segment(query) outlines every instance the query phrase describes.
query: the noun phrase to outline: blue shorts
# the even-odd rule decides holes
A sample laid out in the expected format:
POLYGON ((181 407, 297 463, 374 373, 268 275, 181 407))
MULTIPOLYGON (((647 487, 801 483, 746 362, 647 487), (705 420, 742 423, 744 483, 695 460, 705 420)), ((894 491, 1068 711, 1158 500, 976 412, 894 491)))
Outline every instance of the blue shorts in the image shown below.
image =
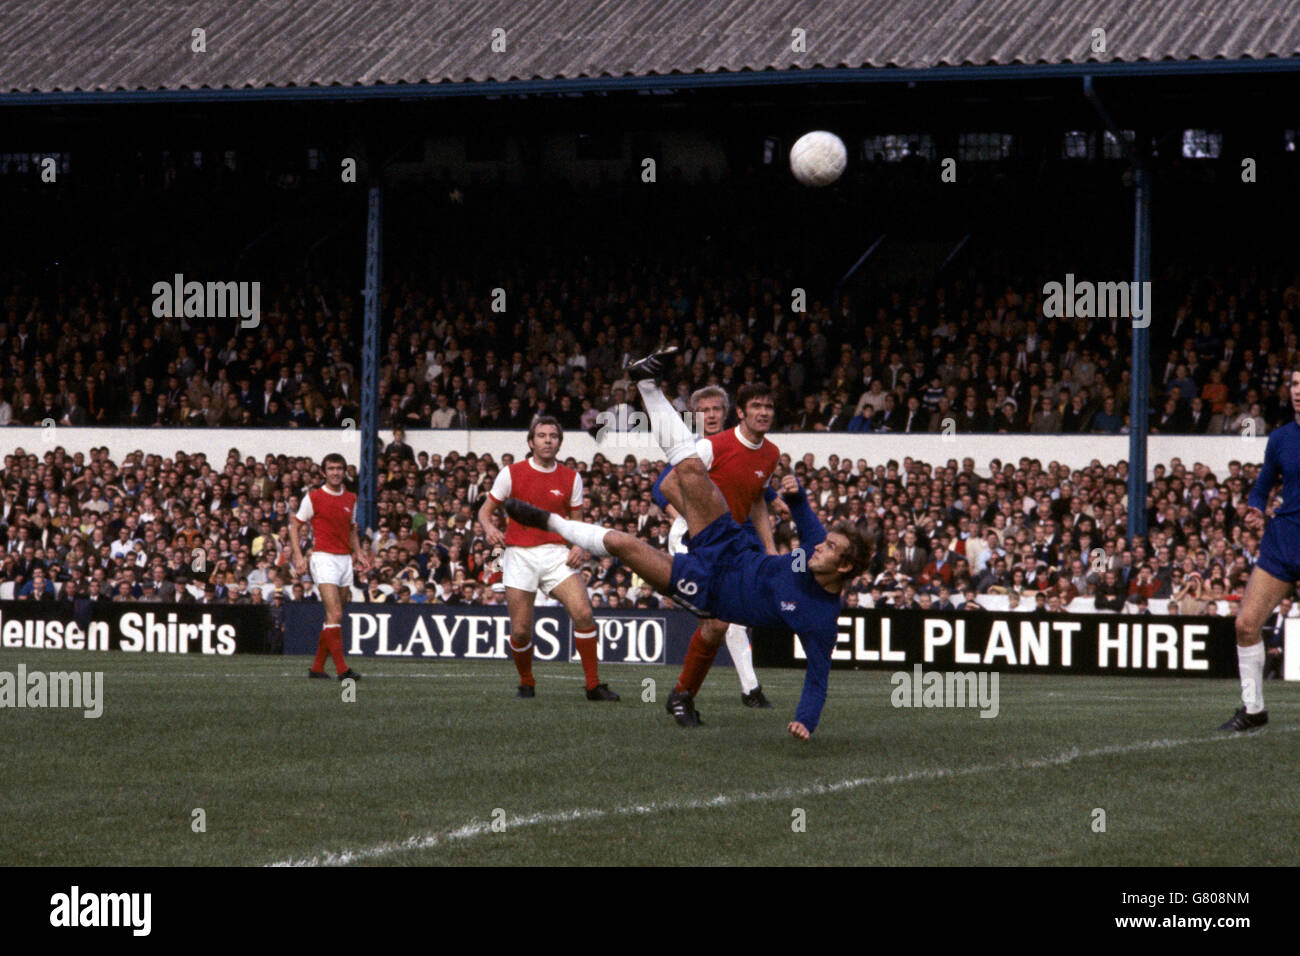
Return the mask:
POLYGON ((739 570, 747 560, 764 557, 765 552, 751 523, 748 532, 726 511, 689 540, 689 552, 673 557, 669 597, 699 615, 711 616, 716 607, 720 589, 740 580, 739 570))
MULTIPOLYGON (((743 523, 737 524, 742 533, 753 538, 759 548, 763 548, 762 542, 758 537, 756 528, 751 519, 747 517, 743 523)), ((682 545, 688 548, 691 546, 693 540, 689 533, 684 533, 682 539, 682 545)))
POLYGON ((1276 516, 1268 521, 1260 546, 1257 565, 1270 574, 1282 580, 1293 583, 1300 580, 1300 524, 1276 516))

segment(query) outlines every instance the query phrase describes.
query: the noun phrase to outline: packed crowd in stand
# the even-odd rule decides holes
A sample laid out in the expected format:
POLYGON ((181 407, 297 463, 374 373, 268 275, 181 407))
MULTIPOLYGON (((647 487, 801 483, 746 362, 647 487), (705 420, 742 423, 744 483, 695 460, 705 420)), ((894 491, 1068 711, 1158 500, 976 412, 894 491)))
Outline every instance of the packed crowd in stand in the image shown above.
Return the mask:
MULTIPOLYGON (((1120 433, 1127 429, 1129 328, 1126 320, 1044 319, 1036 287, 994 289, 960 279, 929 292, 857 306, 848 295, 792 315, 789 285, 784 280, 651 271, 639 286, 610 266, 592 264, 542 280, 504 279, 506 312, 493 311, 492 280, 427 287, 399 281, 385 301, 379 398, 380 428, 497 428, 523 433, 537 414, 553 414, 565 428, 596 431, 602 412, 627 413, 636 395, 619 371, 627 358, 671 341, 682 348, 667 378, 682 410, 690 390, 712 382, 733 390, 756 379, 775 389, 778 431, 1120 433)), ((1239 597, 1259 543, 1241 520, 1258 462, 1235 463, 1226 475, 1174 461, 1156 467, 1146 539, 1125 540, 1125 462, 1068 472, 1031 461, 876 461, 865 444, 861 456, 792 462, 823 517, 857 521, 876 541, 876 563, 853 587, 849 603, 943 608, 1002 593, 1014 608, 1056 610, 1085 595, 1105 610, 1170 597, 1182 613, 1199 613, 1239 597)), ((14 287, 0 299, 0 423, 20 425, 337 427, 359 421, 359 302, 322 284, 268 297, 258 325, 154 316, 146 282, 120 277, 43 300, 14 287)), ((84 458, 42 449, 5 455, 1 578, 20 597, 76 594, 95 599, 261 601, 312 599, 287 560, 288 521, 305 489, 319 480, 317 462, 286 457, 216 461, 142 453, 114 463, 104 450, 84 458)), ((1300 342, 1291 317, 1300 302, 1300 280, 1276 276, 1192 291, 1153 327, 1152 432, 1262 435, 1290 418, 1287 371, 1300 361, 1300 342)), ((499 604, 493 557, 475 523, 476 506, 503 462, 473 455, 417 456, 400 440, 382 460, 378 527, 370 537, 381 564, 361 585, 362 600, 499 604)), ((591 516, 663 544, 669 527, 649 498, 656 462, 581 461, 591 516)), ((584 569, 597 606, 657 605, 658 599, 607 558, 584 569)), ((781 526, 776 540, 791 548, 792 527, 781 526)))
MULTIPOLYGON (((624 357, 672 340, 683 348, 671 376, 684 393, 713 381, 732 392, 749 380, 769 383, 775 391, 779 429, 794 431, 1119 434, 1128 430, 1130 322, 1123 319, 1044 319, 1039 279, 997 289, 961 277, 922 293, 895 292, 863 305, 846 293, 834 301, 812 299, 795 315, 789 279, 670 269, 651 270, 638 285, 610 259, 553 271, 549 277, 484 274, 453 285, 399 281, 385 301, 379 393, 380 427, 526 429, 534 414, 553 414, 567 429, 593 428, 598 414, 627 400, 619 373, 624 357)), ((361 303, 345 292, 314 282, 265 297, 255 328, 238 321, 156 317, 149 278, 118 276, 45 299, 16 285, 0 297, 0 425, 336 427, 359 419, 361 303)), ((1272 276, 1190 290, 1152 325, 1151 430, 1157 433, 1262 434, 1290 418, 1286 373, 1300 358, 1300 338, 1292 317, 1300 301, 1300 277, 1272 276)))
MULTIPOLYGON (((824 524, 843 517, 862 527, 876 545, 872 566, 854 584, 847 600, 852 607, 977 608, 983 595, 1005 595, 1013 609, 1059 611, 1078 597, 1093 597, 1097 610, 1139 610, 1146 602, 1169 597, 1183 614, 1209 613, 1239 598, 1260 543, 1242 520, 1258 464, 1233 462, 1223 476, 1177 460, 1156 466, 1148 506, 1149 533, 1144 539, 1125 540, 1126 462, 1070 470, 1032 460, 978 462, 970 457, 939 462, 838 457, 816 462, 811 454, 798 461, 783 457, 777 476, 793 468, 824 524)), ((115 463, 104 448, 85 456, 56 448, 38 453, 19 449, 5 456, 0 587, 10 583, 17 598, 268 603, 312 599, 312 583, 291 568, 288 523, 305 491, 321 481, 318 461, 280 455, 256 461, 231 450, 226 461, 207 461, 203 455, 165 457, 141 452, 115 463)), ((360 601, 502 604, 498 563, 475 518, 483 496, 510 457, 417 453, 399 433, 379 457, 378 526, 366 536, 377 566, 357 581, 360 601)), ((592 462, 568 460, 583 475, 585 515, 665 547, 670 524, 651 499, 651 486, 663 463, 629 455, 620 461, 597 455, 592 462)), ((582 571, 596 607, 658 607, 659 598, 610 558, 590 562, 582 571)), ((781 551, 798 547, 793 525, 774 515, 776 544, 781 551)))

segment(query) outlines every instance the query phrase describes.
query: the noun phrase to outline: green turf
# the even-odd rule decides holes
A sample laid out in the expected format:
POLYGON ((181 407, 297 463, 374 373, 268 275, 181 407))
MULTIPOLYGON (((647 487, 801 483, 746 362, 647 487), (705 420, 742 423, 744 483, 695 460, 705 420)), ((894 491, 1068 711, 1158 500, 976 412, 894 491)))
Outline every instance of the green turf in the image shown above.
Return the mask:
POLYGON ((499 864, 952 864, 1249 865, 1294 863, 1296 755, 1300 742, 1300 686, 1267 684, 1271 726, 1261 734, 1235 739, 1212 730, 1235 708, 1235 681, 1002 676, 1000 716, 981 720, 973 710, 894 710, 886 672, 834 672, 822 729, 805 745, 784 736, 803 678, 797 670, 760 674, 777 711, 742 709, 733 671, 713 673, 699 702, 707 727, 678 729, 662 707, 676 669, 608 665, 603 675, 625 698, 618 705, 586 702, 577 665, 539 665, 537 699, 513 700, 515 676, 510 663, 429 662, 412 664, 361 660, 357 703, 343 703, 337 682, 307 681, 305 658, 212 658, 6 652, 0 670, 104 670, 105 715, 94 721, 69 711, 0 710, 0 864, 260 864, 369 851, 353 861, 374 865, 499 864), (658 702, 641 702, 643 678, 657 680, 658 702), (191 832, 193 809, 206 811, 207 833, 191 832), (1093 808, 1106 810, 1106 833, 1092 832, 1093 808), (805 812, 805 832, 792 828, 796 808, 805 812), (489 828, 499 807, 505 831, 489 828))

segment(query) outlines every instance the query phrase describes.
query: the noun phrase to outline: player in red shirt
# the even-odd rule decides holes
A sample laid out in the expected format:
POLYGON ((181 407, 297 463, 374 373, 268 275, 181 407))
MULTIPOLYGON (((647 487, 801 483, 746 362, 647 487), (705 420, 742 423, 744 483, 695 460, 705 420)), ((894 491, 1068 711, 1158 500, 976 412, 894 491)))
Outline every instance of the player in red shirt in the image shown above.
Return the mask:
MULTIPOLYGON (((765 491, 780 454, 777 446, 765 437, 773 424, 774 404, 769 386, 759 383, 743 386, 737 394, 738 425, 733 429, 721 430, 727 409, 725 391, 717 387, 702 389, 692 396, 691 405, 704 438, 697 442, 697 451, 712 480, 722 492, 733 517, 740 524, 750 520, 767 554, 776 554, 765 491)), ((742 703, 750 708, 771 709, 754 672, 749 638, 746 626, 713 619, 702 619, 693 634, 674 693, 689 691, 694 700, 725 638, 742 687, 742 703)), ((686 523, 664 499, 660 505, 676 518, 670 537, 669 554, 681 553, 689 549, 689 540, 682 541, 686 523)))
POLYGON ((492 518, 508 497, 523 500, 543 510, 567 518, 582 513, 582 477, 575 471, 558 463, 557 456, 564 434, 556 418, 540 415, 529 427, 527 442, 532 455, 500 471, 477 516, 490 546, 506 546, 501 565, 511 626, 511 650, 520 679, 517 698, 535 698, 535 679, 532 673, 534 604, 539 587, 561 602, 572 619, 576 646, 584 669, 587 700, 614 701, 621 699, 598 677, 598 633, 586 587, 576 571, 591 556, 579 546, 569 547, 559 534, 510 522, 504 535, 492 518))
POLYGON ((356 495, 344 489, 343 482, 346 472, 346 462, 341 454, 331 453, 322 460, 325 484, 308 492, 290 524, 293 568, 302 576, 310 567, 302 552, 299 535, 299 524, 311 523, 313 536, 310 570, 325 608, 325 623, 320 633, 316 658, 309 672, 311 678, 328 679, 323 669, 327 656, 332 655, 339 680, 362 677, 347 665, 343 655, 342 632, 344 588, 351 588, 353 581, 353 560, 361 572, 368 569, 369 561, 359 542, 355 520, 356 495))

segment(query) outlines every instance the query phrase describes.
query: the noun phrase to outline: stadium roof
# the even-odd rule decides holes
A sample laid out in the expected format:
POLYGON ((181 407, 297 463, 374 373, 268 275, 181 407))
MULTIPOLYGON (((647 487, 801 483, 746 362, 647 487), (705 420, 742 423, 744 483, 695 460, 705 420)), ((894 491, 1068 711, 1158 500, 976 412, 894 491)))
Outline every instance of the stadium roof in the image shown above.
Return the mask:
POLYGON ((409 95, 504 91, 499 84, 654 85, 654 78, 670 78, 675 87, 704 81, 768 82, 970 75, 976 67, 1010 76, 1043 70, 1106 73, 1122 66, 1141 73, 1188 65, 1221 70, 1300 67, 1300 2, 1268 0, 1004 0, 581 0, 369 0, 277 0, 169 2, 165 0, 120 0, 105 4, 76 0, 0 0, 0 99, 45 102, 188 93, 346 95, 378 90, 409 95), (205 29, 207 53, 191 52, 191 31, 205 29), (505 30, 505 52, 494 52, 490 46, 494 29, 505 30), (805 30, 805 52, 792 51, 792 29, 805 30), (1106 30, 1106 52, 1092 52, 1096 28, 1106 30))

